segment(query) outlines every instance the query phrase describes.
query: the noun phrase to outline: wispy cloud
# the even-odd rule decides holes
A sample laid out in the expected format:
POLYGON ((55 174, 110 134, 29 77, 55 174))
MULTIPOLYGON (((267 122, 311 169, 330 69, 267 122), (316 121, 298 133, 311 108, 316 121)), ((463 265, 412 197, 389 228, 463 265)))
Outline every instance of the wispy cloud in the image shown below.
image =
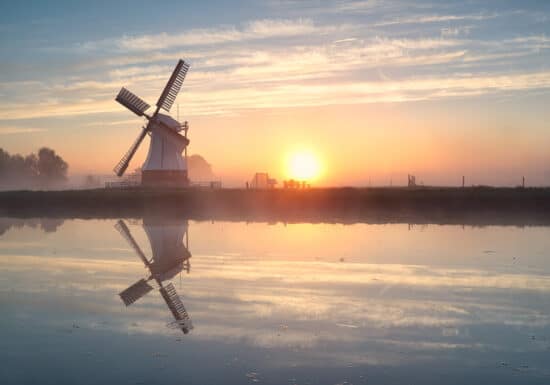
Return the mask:
POLYGON ((43 128, 29 127, 5 126, 0 126, 0 135, 7 135, 26 134, 45 131, 47 130, 43 128))
POLYGON ((491 19, 498 17, 498 14, 474 14, 470 15, 419 15, 411 17, 402 17, 394 19, 384 21, 376 23, 375 26, 391 26, 401 24, 416 24, 439 23, 446 23, 452 21, 481 21, 491 19))
POLYGON ((251 21, 240 26, 223 26, 215 28, 192 29, 181 33, 172 34, 162 33, 150 35, 130 36, 125 36, 118 38, 87 42, 80 44, 74 48, 85 52, 104 49, 127 52, 138 51, 157 51, 180 47, 188 47, 240 42, 267 39, 301 36, 318 36, 349 28, 347 25, 317 25, 310 19, 296 19, 292 20, 282 19, 264 19, 251 21))
MULTIPOLYGON (((505 92, 542 90, 549 87, 549 73, 544 67, 530 68, 524 64, 528 58, 550 49, 550 42, 545 35, 530 35, 498 40, 482 40, 473 35, 481 23, 501 16, 496 12, 460 14, 416 7, 417 14, 405 16, 393 5, 390 18, 370 24, 363 24, 353 20, 338 23, 306 18, 285 18, 253 20, 235 25, 223 25, 206 28, 196 28, 178 32, 115 37, 63 47, 81 62, 63 76, 20 82, 5 82, 0 85, 0 94, 11 96, 0 108, 0 119, 7 120, 47 117, 69 116, 122 111, 112 99, 121 86, 129 87, 144 99, 154 101, 167 78, 177 57, 184 57, 192 64, 179 100, 185 103, 187 114, 228 114, 248 109, 445 99, 505 92), (425 34, 395 26, 445 24, 427 29, 425 34), (508 60, 506 69, 501 64, 504 59, 508 60), (497 68, 487 72, 489 64, 497 68), (90 52, 95 59, 89 60, 90 52)), ((389 5, 381 1, 363 2, 344 1, 335 6, 343 11, 372 11, 389 5)))
MULTIPOLYGON (((284 70, 271 68, 275 72, 266 74, 261 66, 257 73, 251 70, 235 70, 233 79, 201 87, 197 85, 184 100, 187 114, 198 115, 228 113, 240 110, 264 108, 276 108, 338 104, 353 104, 387 102, 399 102, 419 100, 434 100, 452 97, 462 97, 500 92, 548 89, 550 85, 550 71, 502 75, 468 76, 445 77, 447 76, 409 78, 394 80, 385 79, 374 81, 332 81, 327 84, 295 82, 299 74, 293 79, 285 79, 275 73, 292 72, 294 66, 290 64, 284 70), (259 76, 261 83, 256 81, 259 76)), ((94 100, 82 100, 70 102, 38 102, 30 111, 27 104, 15 105, 0 106, 0 119, 21 119, 58 116, 71 116, 84 114, 118 112, 122 108, 110 98, 94 100)), ((196 76, 206 81, 214 75, 199 72, 196 76)), ((155 95, 140 95, 153 101, 155 95)))

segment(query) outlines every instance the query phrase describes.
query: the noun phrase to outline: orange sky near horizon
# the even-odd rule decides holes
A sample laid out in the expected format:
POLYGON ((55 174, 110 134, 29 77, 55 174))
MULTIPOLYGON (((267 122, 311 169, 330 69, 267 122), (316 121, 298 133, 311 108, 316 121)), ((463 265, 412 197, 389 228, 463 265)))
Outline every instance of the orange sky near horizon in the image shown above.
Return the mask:
MULTIPOLYGON (((214 117, 201 116, 190 118, 190 140, 189 154, 199 153, 212 164, 215 174, 229 185, 242 185, 256 172, 268 172, 280 181, 290 177, 287 163, 290 155, 304 151, 314 153, 321 165, 320 175, 311 182, 314 186, 353 185, 405 185, 407 173, 416 174, 418 179, 426 184, 460 185, 462 175, 466 175, 468 184, 520 184, 522 174, 532 178, 537 174, 529 174, 529 168, 544 174, 545 159, 537 159, 537 149, 542 153, 549 143, 538 139, 538 133, 532 129, 518 138, 516 131, 520 129, 523 118, 511 115, 501 103, 488 103, 475 106, 471 105, 443 108, 432 103, 419 104, 381 104, 346 106, 332 106, 301 109, 263 110, 242 112, 234 116, 214 117), (502 170, 509 178, 503 178, 494 170, 502 170), (501 129, 502 125, 510 127, 509 133, 501 129), (499 119, 493 119, 500 107, 499 119), (486 119, 477 120, 485 112, 486 119)), ((143 121, 130 115, 130 121, 123 125, 90 127, 84 130, 76 127, 60 127, 49 133, 49 141, 43 141, 40 132, 26 135, 34 148, 47 144, 55 149, 70 163, 70 174, 111 174, 114 165, 136 137, 143 121)), ((131 163, 129 169, 140 167, 147 153, 148 143, 146 139, 131 163)), ((542 131, 545 127, 544 116, 530 118, 530 126, 542 131)), ((10 146, 12 150, 24 152, 29 146, 29 141, 10 146)))

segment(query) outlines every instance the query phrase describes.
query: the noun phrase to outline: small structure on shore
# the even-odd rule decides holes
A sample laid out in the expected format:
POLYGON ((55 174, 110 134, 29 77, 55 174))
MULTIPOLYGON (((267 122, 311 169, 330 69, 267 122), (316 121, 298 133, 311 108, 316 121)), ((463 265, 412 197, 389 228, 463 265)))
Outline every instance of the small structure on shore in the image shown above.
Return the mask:
POLYGON ((104 185, 106 189, 122 189, 135 188, 141 186, 141 170, 139 167, 129 174, 127 173, 121 178, 117 180, 112 180, 112 179, 105 181, 104 185))
POLYGON ((292 179, 284 181, 284 188, 287 189, 302 189, 311 188, 310 184, 305 181, 299 181, 292 179))
POLYGON ((416 177, 417 176, 408 174, 408 187, 411 188, 417 187, 416 181, 416 177))
POLYGON ((274 189, 277 183, 277 180, 273 178, 270 178, 268 173, 262 172, 257 172, 253 177, 249 185, 248 181, 247 183, 247 187, 249 187, 253 189, 274 189))
POLYGON ((114 168, 115 173, 119 177, 123 175, 136 151, 147 134, 151 137, 148 155, 142 167, 141 185, 149 187, 186 187, 189 183, 187 163, 182 154, 189 144, 187 132, 189 128, 187 121, 181 123, 166 114, 159 113, 161 108, 168 112, 175 100, 185 78, 189 65, 180 59, 156 104, 156 109, 152 115, 148 115, 144 112, 151 106, 123 87, 115 99, 138 116, 144 116, 148 121, 147 125, 143 127, 141 132, 128 151, 114 168))

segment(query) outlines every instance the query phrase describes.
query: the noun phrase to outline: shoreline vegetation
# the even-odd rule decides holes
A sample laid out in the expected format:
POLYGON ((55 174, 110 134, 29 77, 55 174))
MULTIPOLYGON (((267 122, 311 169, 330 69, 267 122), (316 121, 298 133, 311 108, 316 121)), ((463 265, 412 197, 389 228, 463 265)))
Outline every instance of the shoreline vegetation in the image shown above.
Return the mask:
POLYGON ((317 188, 302 190, 191 189, 167 190, 126 189, 122 190, 105 189, 49 191, 0 191, 0 216, 22 218, 138 218, 155 216, 185 218, 192 220, 218 220, 260 222, 311 223, 340 223, 344 224, 363 223, 458 224, 478 226, 493 225, 512 225, 517 226, 550 225, 550 188, 504 188, 482 187, 450 188, 441 187, 395 188, 317 188))
POLYGON ((0 187, 4 189, 26 188, 30 189, 60 187, 67 181, 68 163, 52 149, 45 147, 41 147, 37 152, 24 156, 20 154, 11 154, 0 148, 0 187))

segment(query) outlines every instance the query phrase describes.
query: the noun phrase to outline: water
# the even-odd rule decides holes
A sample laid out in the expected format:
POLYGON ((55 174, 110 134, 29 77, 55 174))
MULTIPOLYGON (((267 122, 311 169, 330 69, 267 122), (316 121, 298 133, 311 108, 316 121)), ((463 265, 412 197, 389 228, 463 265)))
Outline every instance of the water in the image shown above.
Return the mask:
POLYGON ((382 225, 301 224, 185 221, 152 219, 123 221, 146 259, 142 260, 116 227, 117 220, 0 219, 0 384, 177 384, 375 384, 469 384, 478 383, 519 384, 550 384, 550 227, 489 227, 382 225), (177 294, 165 300, 158 288, 172 284, 177 294), (118 293, 126 291, 122 297, 133 304, 126 306, 118 293), (166 301, 177 307, 183 305, 172 313, 166 301))

